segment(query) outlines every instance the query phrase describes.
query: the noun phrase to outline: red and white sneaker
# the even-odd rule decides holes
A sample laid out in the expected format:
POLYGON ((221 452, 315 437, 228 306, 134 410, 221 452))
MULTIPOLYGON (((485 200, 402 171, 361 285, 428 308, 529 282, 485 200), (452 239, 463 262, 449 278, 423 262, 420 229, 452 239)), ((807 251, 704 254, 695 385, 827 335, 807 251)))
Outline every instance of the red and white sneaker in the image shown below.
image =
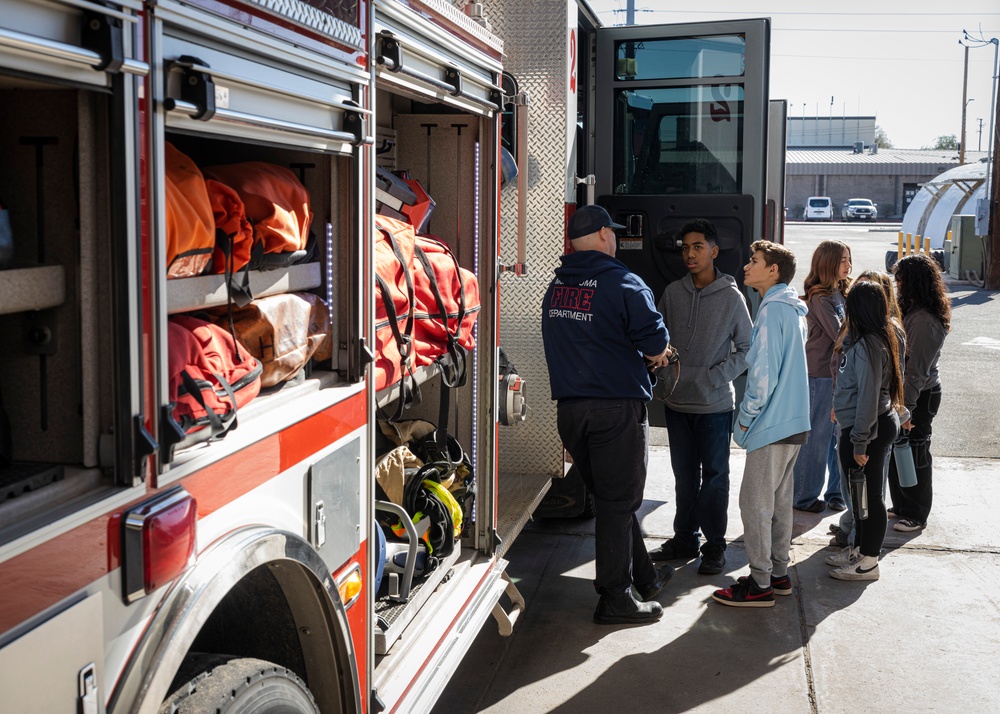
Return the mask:
POLYGON ((774 606, 774 589, 770 587, 763 589, 758 586, 752 577, 739 580, 730 587, 718 590, 713 593, 712 598, 717 602, 724 605, 738 607, 751 607, 762 608, 774 606))
MULTIPOLYGON (((783 596, 787 596, 791 595, 793 591, 790 577, 787 575, 777 577, 773 575, 770 576, 770 583, 775 595, 783 596)), ((743 582, 751 576, 740 576, 736 582, 743 582)))

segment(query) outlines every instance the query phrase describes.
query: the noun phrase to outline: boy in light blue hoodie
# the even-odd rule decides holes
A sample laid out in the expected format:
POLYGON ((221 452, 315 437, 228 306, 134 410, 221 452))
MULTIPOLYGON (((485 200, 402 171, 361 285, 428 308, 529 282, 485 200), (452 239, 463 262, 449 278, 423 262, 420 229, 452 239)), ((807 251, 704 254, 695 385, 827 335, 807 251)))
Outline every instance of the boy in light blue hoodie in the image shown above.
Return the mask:
POLYGON ((749 352, 746 391, 739 409, 734 437, 737 444, 748 450, 739 500, 751 576, 741 578, 732 586, 715 592, 712 598, 721 604, 742 607, 773 607, 775 594, 790 595, 792 591, 787 573, 792 527, 793 474, 795 459, 810 430, 808 376, 805 349, 807 308, 789 285, 795 274, 795 255, 783 246, 766 241, 755 241, 751 247, 752 258, 745 268, 744 284, 758 291, 762 297, 752 332, 749 352))

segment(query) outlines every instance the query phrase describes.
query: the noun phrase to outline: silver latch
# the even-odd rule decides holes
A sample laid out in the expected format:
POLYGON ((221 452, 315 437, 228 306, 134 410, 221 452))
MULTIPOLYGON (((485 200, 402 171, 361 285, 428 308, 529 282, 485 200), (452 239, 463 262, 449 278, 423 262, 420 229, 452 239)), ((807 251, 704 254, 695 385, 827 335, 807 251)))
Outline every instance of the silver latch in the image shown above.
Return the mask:
POLYGON ((96 668, 93 662, 82 668, 78 674, 78 683, 79 705, 78 711, 82 714, 99 714, 99 692, 96 674, 96 668))
POLYGON ((325 543, 326 537, 326 519, 324 501, 317 501, 315 505, 315 520, 314 518, 315 527, 314 545, 318 548, 322 547, 325 543))

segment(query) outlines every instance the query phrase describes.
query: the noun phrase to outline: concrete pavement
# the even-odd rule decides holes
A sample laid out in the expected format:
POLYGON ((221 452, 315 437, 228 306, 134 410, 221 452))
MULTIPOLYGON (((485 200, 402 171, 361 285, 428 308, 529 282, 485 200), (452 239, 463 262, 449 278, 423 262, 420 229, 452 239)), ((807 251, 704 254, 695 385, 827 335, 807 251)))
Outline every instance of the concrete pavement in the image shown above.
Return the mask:
MULTIPOLYGON (((835 551, 826 530, 840 515, 795 513, 792 569, 794 592, 769 609, 730 608, 711 602, 711 591, 748 572, 737 503, 745 452, 734 448, 726 573, 715 576, 697 575, 697 561, 678 562, 675 577, 659 599, 666 611, 660 623, 644 626, 597 626, 590 621, 597 599, 593 589, 593 520, 550 520, 531 523, 508 554, 510 572, 528 604, 511 638, 501 638, 489 621, 434 710, 436 714, 475 712, 627 712, 638 714, 775 710, 785 714, 851 712, 990 712, 1000 710, 1000 681, 994 679, 1000 646, 1000 536, 1000 465, 991 459, 935 458, 935 504, 927 529, 913 535, 887 532, 879 581, 864 584, 831 580, 823 558, 835 551)), ((641 516, 650 549, 672 533, 673 483, 667 446, 653 446, 650 453, 650 475, 641 516)))
MULTIPOLYGON (((593 625, 593 520, 549 520, 530 523, 508 553, 509 571, 528 603, 511 638, 502 638, 488 621, 434 710, 435 714, 559 712, 653 714, 774 710, 784 714, 858 712, 1000 712, 1000 684, 994 679, 1000 648, 1000 469, 1000 331, 1000 294, 947 279, 952 296, 953 323, 940 366, 945 397, 934 425, 934 505, 927 530, 913 535, 888 530, 877 583, 852 583, 831 580, 823 558, 835 551, 826 532, 840 515, 795 513, 792 574, 795 592, 769 609, 730 608, 711 602, 711 592, 748 572, 737 503, 745 453, 733 448, 727 572, 717 576, 697 575, 697 560, 681 565, 660 599, 666 614, 655 626, 612 627, 593 625)), ((653 429, 642 523, 650 549, 672 534, 673 480, 665 429, 653 429)), ((888 243, 884 234, 851 232, 857 271, 878 265, 888 243)), ((806 257, 829 230, 816 236, 790 231, 785 237, 806 257)))

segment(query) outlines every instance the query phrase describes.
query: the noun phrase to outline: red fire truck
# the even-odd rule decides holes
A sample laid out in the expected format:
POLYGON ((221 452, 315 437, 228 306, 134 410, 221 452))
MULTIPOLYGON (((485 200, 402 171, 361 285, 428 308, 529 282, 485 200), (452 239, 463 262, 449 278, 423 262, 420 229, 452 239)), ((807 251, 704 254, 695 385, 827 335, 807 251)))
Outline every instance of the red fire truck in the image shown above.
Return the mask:
POLYGON ((505 554, 564 466, 548 396, 536 315, 551 266, 562 251, 565 221, 576 202, 602 201, 629 227, 621 255, 657 269, 647 277, 661 287, 679 262, 669 231, 691 212, 722 220, 732 263, 775 222, 765 163, 768 123, 766 20, 667 28, 602 29, 586 4, 499 0, 494 6, 437 0, 0 0, 0 486, 0 710, 15 712, 120 712, 229 711, 416 712, 429 710, 483 623, 492 616, 507 634, 525 603, 505 574, 505 554), (380 177, 405 171, 436 201, 429 228, 478 281, 481 301, 465 384, 450 384, 446 358, 418 367, 406 380, 424 395, 420 404, 397 383, 376 385, 376 212, 386 203, 380 177), (196 440, 178 423, 170 360, 172 328, 179 316, 228 311, 238 288, 255 299, 299 293, 323 299, 328 353, 245 403, 223 438, 196 440), (307 193, 313 234, 297 262, 170 279, 170 171, 177 150, 201 169, 263 162, 293 174, 307 193), (406 418, 438 422, 442 413, 476 476, 458 543, 431 571, 414 576, 415 530, 376 487, 373 473, 382 451, 379 423, 404 411, 406 418), (395 512, 405 533, 403 567, 385 565, 377 519, 395 512), (651 57, 672 42, 686 59, 681 68, 656 65, 651 57), (518 168, 516 183, 502 169, 508 148, 518 168), (542 394, 526 412, 523 384, 542 394))

